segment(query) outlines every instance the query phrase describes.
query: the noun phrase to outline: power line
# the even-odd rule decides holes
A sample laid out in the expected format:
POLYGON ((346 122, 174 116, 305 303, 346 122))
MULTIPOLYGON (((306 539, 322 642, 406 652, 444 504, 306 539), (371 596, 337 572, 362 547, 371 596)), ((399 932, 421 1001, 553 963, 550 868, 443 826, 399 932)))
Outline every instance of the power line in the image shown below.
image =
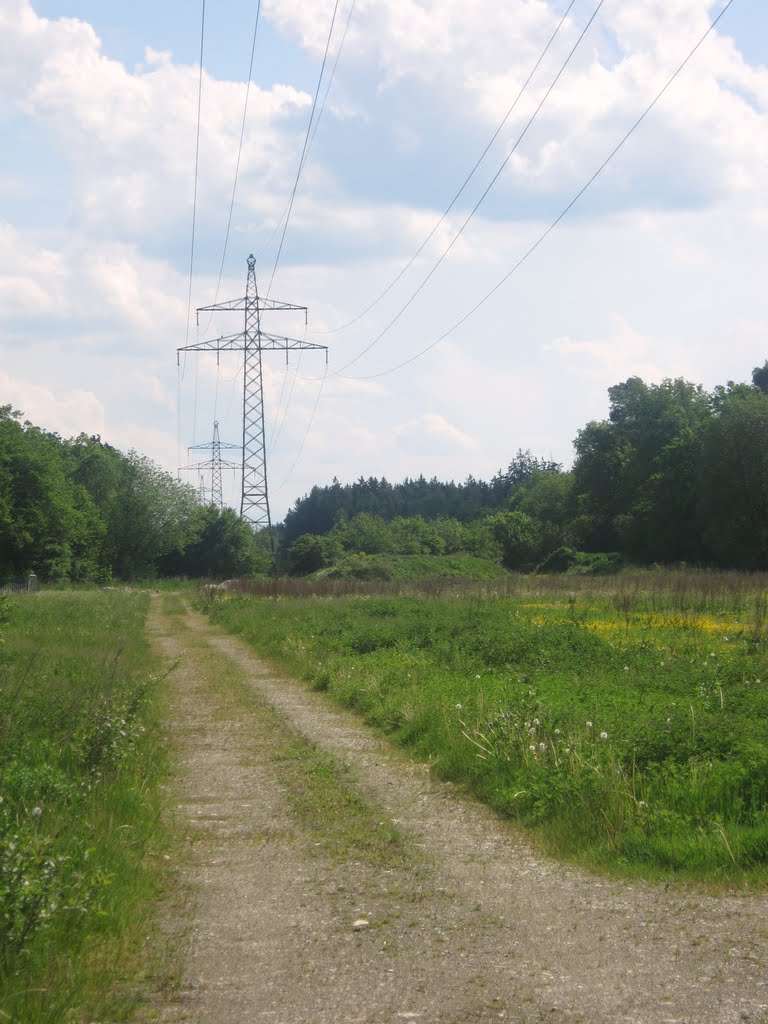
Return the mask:
MULTIPOLYGON (((300 173, 311 149, 326 103, 344 45, 353 13, 356 5, 356 0, 352 0, 339 47, 318 114, 315 120, 306 150, 299 168, 300 173)), ((291 202, 289 200, 270 236, 258 252, 257 259, 267 251, 289 212, 291 202)))
POLYGON ((395 372, 416 361, 439 344, 462 325, 484 305, 528 259, 572 209, 644 120, 684 69, 733 3, 735 0, 727 0, 727 3, 676 70, 586 183, 578 192, 558 216, 493 288, 489 291, 466 313, 432 343, 408 359, 387 370, 363 376, 342 378, 352 380, 370 380, 395 372))
POLYGON ((522 96, 545 57, 576 1, 572 0, 569 4, 525 81, 519 90, 513 102, 472 168, 453 197, 450 203, 414 254, 378 296, 357 315, 342 325, 327 331, 309 331, 315 335, 329 335, 344 330, 360 320, 386 296, 410 268, 441 226, 466 188, 517 106, 522 96))
MULTIPOLYGON (((300 173, 308 158, 324 111, 344 46, 356 4, 356 0, 352 0, 349 9, 341 38, 318 112, 313 125, 310 117, 311 132, 299 168, 300 173)), ((283 379, 277 409, 268 446, 268 454, 272 453, 277 443, 289 411, 296 383, 296 375, 292 374, 292 379, 284 411, 281 413, 287 378, 287 370, 283 379)), ((290 207, 290 202, 264 249, 266 249, 279 228, 281 222, 288 212, 290 207)), ((305 323, 303 339, 306 340, 307 332, 307 324, 305 323)), ((301 352, 297 364, 297 371, 301 364, 301 352)))
MULTIPOLYGON (((218 299, 223 273, 230 234, 239 175, 247 116, 250 91, 252 79, 256 45, 260 14, 261 0, 258 0, 252 39, 250 58, 241 126, 232 190, 224 242, 218 277, 213 304, 215 305, 218 299)), ((213 316, 212 312, 204 331, 208 332, 213 316)))
POLYGON ((200 134, 201 128, 201 115, 205 22, 205 14, 206 2, 202 0, 202 6, 200 40, 200 48, 197 113, 194 180, 192 221, 190 254, 188 300, 187 320, 185 338, 185 346, 188 342, 191 316, 193 274, 196 227, 196 217, 199 165, 200 134))
POLYGON ((290 479, 303 451, 306 442, 312 427, 322 393, 328 376, 327 373, 320 379, 320 385, 310 418, 301 443, 297 454, 288 472, 281 483, 276 489, 276 492, 281 491, 285 485, 290 479))
POLYGON ((339 0, 336 0, 319 76, 300 159, 286 214, 278 250, 272 270, 266 296, 269 297, 277 268, 280 259, 287 229, 307 151, 309 140, 322 81, 339 4, 339 0))
POLYGON ((565 70, 605 1, 599 0, 598 4, 565 59, 553 80, 517 138, 513 146, 474 206, 426 276, 396 314, 367 346, 332 375, 340 375, 370 351, 389 331, 402 316, 421 292, 443 262, 470 222, 512 157, 565 70))

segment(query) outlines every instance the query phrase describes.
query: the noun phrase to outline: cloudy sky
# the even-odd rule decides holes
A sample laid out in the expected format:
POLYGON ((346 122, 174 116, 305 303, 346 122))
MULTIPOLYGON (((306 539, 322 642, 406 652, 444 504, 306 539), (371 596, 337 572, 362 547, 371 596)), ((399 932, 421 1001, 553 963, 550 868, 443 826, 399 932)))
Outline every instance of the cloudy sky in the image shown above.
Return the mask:
MULTIPOLYGON (((301 314, 274 314, 263 327, 330 347, 327 377, 322 353, 265 356, 265 396, 273 518, 279 518, 312 484, 370 476, 489 477, 521 448, 569 464, 576 430, 607 412, 607 387, 636 373, 651 382, 679 375, 707 386, 744 379, 768 357, 765 262, 768 232, 768 4, 735 0, 690 62, 585 194, 519 269, 506 277, 594 174, 727 4, 725 0, 605 0, 520 143, 518 139, 592 16, 599 0, 576 0, 509 118, 505 117, 570 3, 564 0, 262 0, 250 87, 248 77, 257 5, 255 0, 208 0, 206 7, 193 274, 190 279, 202 3, 178 0, 0 0, 0 404, 10 402, 35 423, 68 436, 84 431, 148 455, 170 470, 188 462, 187 446, 208 441, 216 418, 224 441, 240 440, 242 388, 238 355, 176 357, 176 348, 242 328, 238 313, 196 319, 193 308, 244 295, 247 255, 255 254, 260 292, 310 308, 307 331, 301 314), (276 262, 329 35, 330 39, 309 148, 276 262), (505 168, 440 266, 424 282, 508 156, 505 168), (440 219, 502 122, 497 137, 446 218, 440 219), (228 243, 224 249, 238 152, 240 159, 228 243)), ((227 497, 235 504, 238 480, 226 473, 227 497)))

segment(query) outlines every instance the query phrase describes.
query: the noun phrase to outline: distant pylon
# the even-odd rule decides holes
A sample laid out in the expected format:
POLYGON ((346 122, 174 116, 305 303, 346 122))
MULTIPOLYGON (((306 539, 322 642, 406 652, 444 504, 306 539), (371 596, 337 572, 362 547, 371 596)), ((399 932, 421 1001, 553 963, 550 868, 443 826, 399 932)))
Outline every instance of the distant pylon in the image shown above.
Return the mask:
POLYGON ((222 467, 235 469, 238 467, 233 463, 222 460, 221 455, 222 449, 233 450, 239 450, 239 446, 220 441, 218 421, 214 421, 212 442, 190 446, 187 451, 199 450, 212 452, 212 456, 210 460, 181 468, 185 470, 210 470, 211 478, 210 499, 209 504, 221 509, 223 508, 222 478, 222 467))
POLYGON ((214 351, 218 354, 223 351, 239 351, 244 353, 243 386, 243 426, 241 516, 256 529, 269 529, 271 538, 271 521, 269 508, 265 446, 262 351, 285 351, 287 364, 289 352, 307 349, 323 350, 327 353, 327 346, 270 334, 261 330, 261 313, 276 311, 304 311, 306 322, 307 307, 261 298, 257 291, 255 271, 255 257, 250 255, 247 261, 248 271, 245 297, 200 308, 196 312, 233 311, 244 311, 244 332, 179 348, 177 354, 182 351, 214 351))

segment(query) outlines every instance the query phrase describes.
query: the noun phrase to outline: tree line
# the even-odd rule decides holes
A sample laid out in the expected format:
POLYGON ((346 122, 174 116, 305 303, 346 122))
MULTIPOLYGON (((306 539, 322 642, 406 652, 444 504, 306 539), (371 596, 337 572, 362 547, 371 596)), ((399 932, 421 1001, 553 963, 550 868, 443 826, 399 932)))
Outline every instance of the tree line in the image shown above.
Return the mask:
POLYGON ((68 440, 21 419, 21 414, 8 405, 0 407, 0 580, 32 573, 51 581, 95 581, 126 580, 168 575, 227 577, 269 570, 272 559, 269 547, 231 510, 202 505, 193 489, 173 478, 149 459, 132 450, 125 454, 96 437, 83 434, 68 440))
MULTIPOLYGON (((682 562, 745 569, 768 569, 768 362, 753 371, 751 384, 729 383, 710 392, 681 378, 648 385, 637 376, 609 388, 609 418, 587 423, 574 438, 575 458, 572 470, 522 450, 487 482, 470 476, 462 484, 421 477, 394 484, 374 477, 316 487, 296 502, 277 531, 280 570, 301 575, 332 564, 347 553, 435 555, 465 553, 500 561, 506 568, 525 571, 612 567, 623 561, 641 564, 682 562)), ((103 581, 173 575, 220 578, 271 572, 274 564, 268 536, 257 534, 232 511, 203 505, 193 490, 135 451, 123 453, 96 437, 63 438, 29 423, 8 405, 0 407, 0 580, 33 572, 48 580, 103 581)))
POLYGON ((508 569, 563 570, 581 565, 609 567, 624 561, 642 564, 682 562, 745 569, 768 569, 768 361, 753 371, 751 384, 729 383, 710 392, 681 378, 648 385, 637 376, 609 388, 610 409, 607 420, 590 422, 576 434, 574 467, 565 473, 560 465, 519 450, 505 472, 500 470, 488 483, 471 477, 459 484, 421 478, 396 484, 374 478, 315 488, 295 503, 285 520, 282 544, 287 571, 301 574, 331 563, 343 551, 408 553, 465 551, 499 557, 508 569))

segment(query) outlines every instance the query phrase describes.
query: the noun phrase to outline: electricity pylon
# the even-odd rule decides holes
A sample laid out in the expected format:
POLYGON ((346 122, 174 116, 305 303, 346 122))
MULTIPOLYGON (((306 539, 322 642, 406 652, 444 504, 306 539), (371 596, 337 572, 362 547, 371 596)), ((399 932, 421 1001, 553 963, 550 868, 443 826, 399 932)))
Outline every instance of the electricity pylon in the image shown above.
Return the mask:
MULTIPOLYGON (((213 505, 219 509, 223 509, 222 476, 222 467, 237 469, 234 463, 223 460, 221 456, 222 449, 233 450, 239 450, 239 446, 220 441, 218 421, 214 421, 212 442, 190 446, 187 451, 199 450, 212 452, 211 459, 181 468, 185 470, 210 470, 211 476, 210 501, 201 500, 201 503, 213 505)), ((199 478, 203 480, 202 471, 199 478)))
POLYGON ((275 335, 263 331, 261 327, 261 313, 277 311, 304 311, 306 321, 307 307, 264 298, 258 295, 255 271, 255 257, 250 254, 247 261, 248 271, 245 297, 198 308, 197 312, 244 311, 244 330, 236 334, 177 348, 177 354, 182 351, 215 351, 218 357, 220 352, 235 351, 244 352, 243 381, 243 426, 241 516, 256 529, 269 529, 271 539, 271 521, 269 508, 265 444, 262 351, 286 351, 286 366, 289 352, 307 349, 323 350, 327 353, 327 346, 275 335))

